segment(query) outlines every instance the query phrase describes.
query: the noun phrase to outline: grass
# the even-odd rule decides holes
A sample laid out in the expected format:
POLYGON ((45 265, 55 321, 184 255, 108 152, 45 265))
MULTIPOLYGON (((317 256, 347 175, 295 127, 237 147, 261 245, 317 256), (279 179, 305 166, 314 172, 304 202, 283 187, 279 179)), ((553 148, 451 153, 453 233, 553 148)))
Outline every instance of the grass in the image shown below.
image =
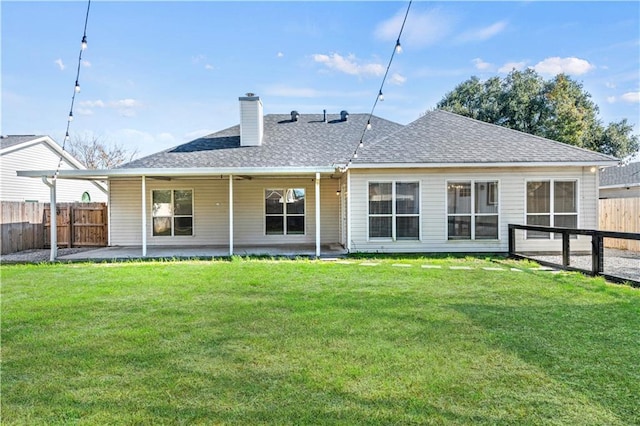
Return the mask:
POLYGON ((230 261, 2 266, 2 424, 553 424, 593 424, 624 425, 640 423, 640 291, 573 273, 554 274, 526 269, 530 264, 491 259, 353 259, 351 264, 310 261, 234 260, 230 261), (427 263, 442 265, 442 269, 420 268, 427 263), (449 270, 453 265, 474 267, 470 270, 449 270), (505 271, 487 271, 481 267, 503 267, 505 271), (399 263, 412 265, 404 269, 392 265, 399 263), (378 266, 360 265, 373 260, 378 266), (516 265, 523 273, 509 270, 516 265))

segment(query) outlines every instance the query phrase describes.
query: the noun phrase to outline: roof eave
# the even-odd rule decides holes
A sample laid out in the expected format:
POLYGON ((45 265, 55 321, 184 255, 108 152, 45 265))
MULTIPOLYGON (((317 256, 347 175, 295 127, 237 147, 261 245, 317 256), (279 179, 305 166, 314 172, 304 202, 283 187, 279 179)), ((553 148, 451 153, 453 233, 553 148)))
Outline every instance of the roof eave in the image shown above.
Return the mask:
MULTIPOLYGON (((335 172, 335 167, 324 166, 320 167, 290 167, 272 168, 258 167, 194 168, 132 168, 92 170, 61 170, 57 173, 59 178, 72 179, 92 179, 103 180, 111 178, 126 177, 156 176, 169 177, 192 177, 218 175, 290 175, 314 173, 331 173, 335 172)), ((16 175, 26 177, 54 177, 55 170, 29 170, 27 171, 18 171, 16 175)))
POLYGON ((348 168, 355 169, 370 169, 374 168, 387 169, 399 168, 403 169, 410 168, 477 168, 496 167, 500 168, 507 167, 569 167, 609 166, 617 163, 617 160, 600 160, 598 161, 564 162, 496 162, 474 163, 450 163, 446 162, 422 163, 352 163, 348 168))

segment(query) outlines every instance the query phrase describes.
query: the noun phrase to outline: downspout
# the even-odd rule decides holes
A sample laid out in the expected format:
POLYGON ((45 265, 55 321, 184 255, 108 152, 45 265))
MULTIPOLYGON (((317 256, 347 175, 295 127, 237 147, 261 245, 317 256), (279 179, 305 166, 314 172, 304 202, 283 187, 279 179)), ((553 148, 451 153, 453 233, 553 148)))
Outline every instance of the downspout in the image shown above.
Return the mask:
POLYGON ((47 176, 42 176, 42 182, 50 188, 50 261, 53 262, 57 259, 57 218, 56 195, 56 179, 49 183, 47 176))
POLYGON ((142 257, 147 257, 147 224, 146 201, 146 176, 143 175, 141 178, 141 186, 142 216, 142 257))
POLYGON ((321 233, 320 222, 321 218, 320 205, 320 173, 316 173, 315 184, 315 207, 316 237, 316 258, 319 258, 321 254, 321 233))
POLYGON ((228 207, 229 215, 229 257, 234 255, 234 210, 233 202, 234 204, 233 195, 233 175, 229 175, 229 209, 228 207))
POLYGON ((347 252, 351 254, 352 246, 352 241, 351 218, 351 178, 350 171, 351 170, 347 169, 347 188, 346 192, 347 212, 347 252))

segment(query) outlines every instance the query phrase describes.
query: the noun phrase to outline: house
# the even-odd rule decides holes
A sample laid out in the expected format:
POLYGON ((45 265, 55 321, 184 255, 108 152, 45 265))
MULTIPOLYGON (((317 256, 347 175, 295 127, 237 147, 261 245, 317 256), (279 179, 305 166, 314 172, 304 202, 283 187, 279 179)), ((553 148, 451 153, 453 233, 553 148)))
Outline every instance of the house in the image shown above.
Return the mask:
MULTIPOLYGON (((82 164, 62 148, 49 136, 23 135, 0 136, 0 201, 25 201, 50 202, 50 189, 40 180, 26 178, 17 176, 16 171, 30 169, 57 169, 59 162, 61 170, 86 170, 82 164)), ((107 202, 107 190, 103 184, 86 180, 61 180, 57 186, 57 201, 62 202, 90 201, 107 202)))
POLYGON ((633 162, 621 167, 609 167, 604 169, 600 174, 599 199, 619 198, 636 198, 640 197, 640 161, 633 162))
MULTIPOLYGON (((240 99, 240 124, 110 170, 89 171, 71 170, 60 173, 61 178, 97 178, 109 181, 110 246, 140 246, 144 257, 148 246, 184 246, 213 245, 227 247, 230 255, 241 245, 272 247, 312 245, 319 256, 324 245, 340 245, 350 252, 506 252, 508 248, 508 223, 595 228, 598 220, 598 167, 617 164, 615 158, 442 111, 431 111, 406 126, 367 114, 298 114, 264 114, 261 98, 250 93, 240 99)), ((553 234, 518 234, 518 247, 528 250, 560 250, 561 240, 553 234)), ((572 249, 590 248, 590 240, 581 236, 571 241, 572 249)), ((51 176, 51 171, 21 171, 22 176, 51 176)))

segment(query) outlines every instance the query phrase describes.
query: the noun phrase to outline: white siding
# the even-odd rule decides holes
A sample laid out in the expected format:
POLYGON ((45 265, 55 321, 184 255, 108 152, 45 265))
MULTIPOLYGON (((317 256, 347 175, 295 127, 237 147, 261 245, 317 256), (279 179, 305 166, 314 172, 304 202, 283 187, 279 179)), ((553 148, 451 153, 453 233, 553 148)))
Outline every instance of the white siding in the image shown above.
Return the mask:
MULTIPOLYGON (((172 179, 171 181, 147 178, 147 237, 148 245, 228 245, 229 231, 229 183, 227 177, 211 179, 172 179), (155 237, 151 235, 151 191, 155 189, 192 189, 194 204, 194 235, 177 237, 155 237)), ((315 244, 315 194, 314 181, 311 177, 307 179, 244 179, 234 180, 234 245, 257 245, 308 244, 315 244), (297 188, 305 188, 306 203, 305 210, 305 235, 265 235, 264 192, 266 188, 274 189, 297 188)), ((141 180, 137 179, 111 180, 110 217, 110 244, 116 246, 141 245, 141 180)), ((335 193, 337 180, 321 179, 321 240, 322 244, 338 242, 338 198, 335 193)))
MULTIPOLYGON (((16 175, 16 171, 23 170, 53 170, 57 168, 60 157, 51 147, 44 142, 40 142, 26 147, 5 153, 0 158, 0 199, 6 201, 29 201, 50 202, 50 188, 44 184, 40 178, 20 177, 16 175)), ((77 180, 57 179, 57 202, 70 202, 81 201, 83 192, 89 192, 92 202, 106 202, 108 196, 93 183, 89 181, 77 180)), ((64 159, 60 169, 66 170, 77 169, 64 159)))
POLYGON ((632 186, 628 187, 599 189, 599 196, 601 199, 614 198, 635 198, 640 197, 640 186, 633 187, 632 186))
MULTIPOLYGON (((526 207, 526 181, 532 180, 565 179, 575 179, 578 183, 578 227, 594 229, 597 227, 597 200, 596 175, 587 168, 578 167, 574 168, 565 167, 561 169, 549 168, 438 169, 426 169, 417 171, 395 170, 351 170, 351 251, 374 252, 506 252, 508 248, 508 223, 521 224, 526 223, 525 211, 526 207), (368 215, 368 182, 391 181, 419 181, 421 198, 421 241, 384 241, 367 239, 368 215), (482 181, 499 180, 499 240, 447 240, 447 226, 446 193, 447 181, 468 181, 471 180, 482 181)), ((562 243, 558 240, 524 240, 522 231, 517 231, 517 245, 518 251, 529 250, 558 250, 562 243)), ((590 237, 580 237, 571 241, 572 250, 590 250, 590 237)))

